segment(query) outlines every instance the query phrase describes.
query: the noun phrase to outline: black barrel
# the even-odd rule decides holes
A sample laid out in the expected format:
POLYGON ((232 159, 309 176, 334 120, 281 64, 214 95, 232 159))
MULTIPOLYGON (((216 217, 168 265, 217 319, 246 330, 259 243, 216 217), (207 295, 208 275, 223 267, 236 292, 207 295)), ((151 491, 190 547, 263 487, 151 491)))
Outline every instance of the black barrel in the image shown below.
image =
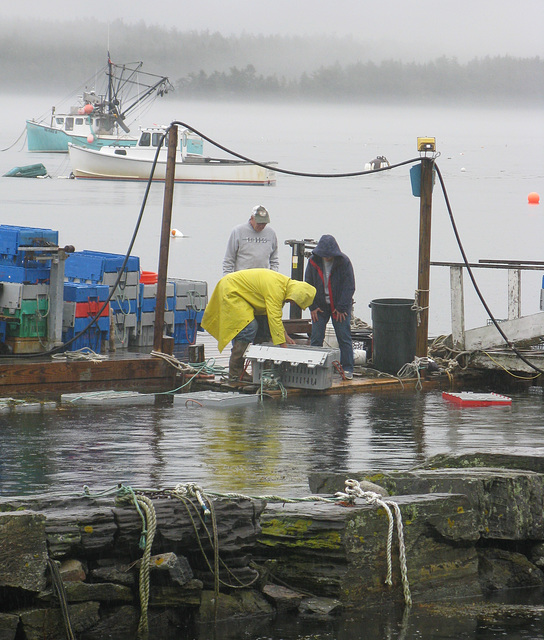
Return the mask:
POLYGON ((405 363, 411 363, 414 359, 416 348, 416 313, 412 308, 415 300, 396 298, 373 300, 370 304, 372 317, 373 337, 373 344, 372 359, 374 367, 380 371, 396 375, 405 363))

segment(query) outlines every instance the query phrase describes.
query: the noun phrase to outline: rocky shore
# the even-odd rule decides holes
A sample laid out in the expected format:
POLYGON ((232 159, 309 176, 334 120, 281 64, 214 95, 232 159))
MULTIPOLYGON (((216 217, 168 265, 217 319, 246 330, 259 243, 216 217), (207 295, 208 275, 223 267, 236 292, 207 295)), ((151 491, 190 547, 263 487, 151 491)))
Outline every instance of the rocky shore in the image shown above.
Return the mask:
MULTIPOLYGON (((88 489, 75 496, 42 495, 0 498, 0 640, 86 639, 180 638, 183 630, 206 628, 218 624, 286 615, 326 619, 343 610, 358 611, 377 606, 435 607, 461 597, 477 604, 483 595, 524 587, 544 587, 544 449, 497 454, 482 452, 451 457, 438 455, 421 467, 405 471, 316 474, 309 479, 313 500, 276 501, 237 496, 210 495, 194 485, 158 491, 134 491, 126 487, 95 495, 88 489)), ((532 609, 533 615, 544 615, 544 601, 532 609)))

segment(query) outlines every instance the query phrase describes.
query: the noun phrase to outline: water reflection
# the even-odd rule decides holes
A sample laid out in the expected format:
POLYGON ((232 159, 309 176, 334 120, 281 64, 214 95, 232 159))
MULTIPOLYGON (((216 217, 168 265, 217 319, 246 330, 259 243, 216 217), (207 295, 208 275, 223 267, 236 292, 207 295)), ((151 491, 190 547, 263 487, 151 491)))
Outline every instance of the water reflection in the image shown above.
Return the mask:
POLYGON ((124 482, 140 487, 165 487, 181 482, 199 482, 205 489, 223 492, 237 491, 252 494, 306 495, 309 491, 307 476, 318 471, 341 472, 408 468, 435 454, 480 449, 543 446, 542 398, 524 394, 514 397, 511 407, 460 408, 444 401, 439 393, 413 393, 321 396, 268 401, 247 406, 217 409, 186 405, 182 402, 164 408, 148 404, 99 406, 75 406, 36 413, 17 412, 0 415, 0 493, 7 494, 80 489, 83 484, 105 488, 124 482))
POLYGON ((422 461, 426 456, 424 419, 426 406, 426 398, 424 394, 410 394, 391 395, 380 394, 369 397, 365 412, 365 417, 371 428, 370 444, 372 448, 373 457, 389 464, 395 464, 396 458, 395 452, 403 452, 404 457, 410 451, 413 462, 422 461))

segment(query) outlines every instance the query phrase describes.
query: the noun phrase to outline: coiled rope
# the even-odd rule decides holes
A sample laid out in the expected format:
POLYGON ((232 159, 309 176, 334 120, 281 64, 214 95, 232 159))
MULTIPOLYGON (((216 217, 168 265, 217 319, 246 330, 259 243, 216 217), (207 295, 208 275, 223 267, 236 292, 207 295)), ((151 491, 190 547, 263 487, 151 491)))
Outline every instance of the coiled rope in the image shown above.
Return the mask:
POLYGON ((404 364, 398 372, 397 375, 398 378, 412 378, 416 377, 417 381, 415 387, 418 391, 422 389, 422 384, 420 371, 423 369, 427 369, 429 362, 429 357, 420 357, 416 356, 412 362, 404 364))
POLYGON ((78 360, 88 360, 97 363, 110 359, 107 355, 98 354, 88 347, 84 347, 74 351, 68 351, 51 355, 52 359, 57 360, 73 361, 78 360))
POLYGON ((399 559, 405 604, 410 607, 412 602, 407 573, 406 554, 404 540, 402 517, 398 504, 391 500, 384 500, 382 496, 374 492, 367 491, 363 491, 359 481, 352 479, 347 479, 345 485, 345 492, 338 492, 334 495, 353 501, 356 498, 361 498, 367 501, 368 504, 380 506, 385 510, 388 517, 387 560, 388 571, 385 583, 392 587, 392 543, 394 523, 396 521, 399 550, 399 559), (393 509, 395 515, 394 519, 391 509, 393 509))
POLYGON ((138 637, 144 640, 148 637, 149 632, 148 611, 150 584, 149 576, 150 572, 150 566, 151 550, 156 530, 156 512, 152 501, 150 498, 139 493, 137 494, 129 487, 122 485, 118 491, 118 501, 129 501, 133 502, 142 520, 142 531, 139 545, 144 551, 141 561, 139 577, 140 617, 138 628, 138 637))

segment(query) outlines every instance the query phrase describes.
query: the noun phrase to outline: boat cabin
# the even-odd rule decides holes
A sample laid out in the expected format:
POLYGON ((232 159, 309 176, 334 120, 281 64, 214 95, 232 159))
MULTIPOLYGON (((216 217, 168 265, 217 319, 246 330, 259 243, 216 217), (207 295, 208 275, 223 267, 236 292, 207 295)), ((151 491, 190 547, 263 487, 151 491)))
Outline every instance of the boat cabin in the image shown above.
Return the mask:
MULTIPOLYGON (((203 142, 202 138, 188 129, 183 129, 178 132, 179 142, 179 150, 183 156, 190 155, 197 155, 201 156, 203 153, 203 142)), ((148 128, 142 129, 136 148, 156 148, 160 145, 167 128, 165 127, 159 127, 155 128, 148 128)), ((168 134, 162 144, 164 149, 168 148, 168 134)))

